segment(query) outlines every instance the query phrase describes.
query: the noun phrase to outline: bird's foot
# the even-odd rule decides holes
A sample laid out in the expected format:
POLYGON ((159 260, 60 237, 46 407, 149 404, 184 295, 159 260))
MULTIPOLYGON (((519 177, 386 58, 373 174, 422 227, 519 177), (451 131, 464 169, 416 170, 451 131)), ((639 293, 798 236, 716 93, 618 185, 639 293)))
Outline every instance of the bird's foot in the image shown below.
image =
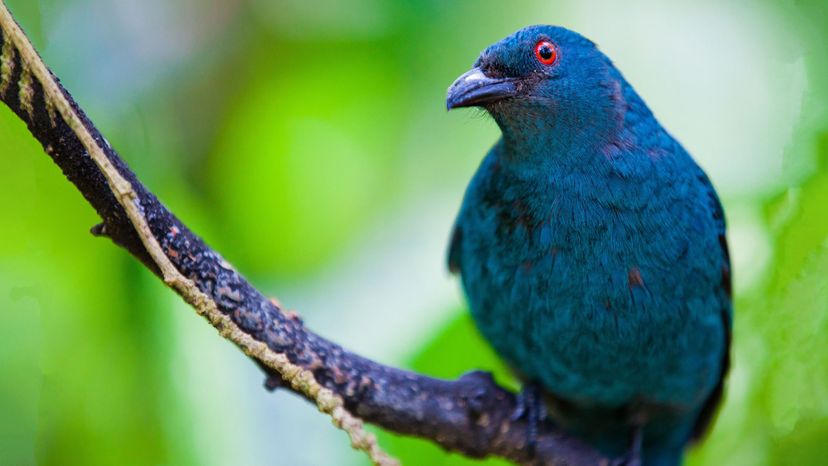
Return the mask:
POLYGON ((630 451, 628 453, 620 457, 614 459, 610 464, 610 466, 641 466, 640 455, 633 455, 630 451))
POLYGON ((528 425, 526 443, 530 456, 534 456, 537 443, 538 433, 540 424, 546 419, 546 408, 544 400, 542 387, 537 382, 529 382, 524 384, 520 392, 517 397, 517 405, 510 419, 514 421, 522 419, 526 419, 528 425))
POLYGON ((611 464, 611 466, 641 466, 641 457, 643 429, 640 425, 633 428, 630 450, 626 454, 614 460, 611 464))

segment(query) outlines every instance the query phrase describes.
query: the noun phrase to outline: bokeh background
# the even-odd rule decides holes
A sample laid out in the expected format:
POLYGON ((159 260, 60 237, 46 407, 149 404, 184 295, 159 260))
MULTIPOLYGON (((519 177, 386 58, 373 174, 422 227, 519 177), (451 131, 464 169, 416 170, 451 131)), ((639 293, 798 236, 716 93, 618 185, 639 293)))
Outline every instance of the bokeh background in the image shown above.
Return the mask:
MULTIPOLYGON (((624 2, 502 1, 259 0, 6 0, 48 63, 138 174, 167 204, 261 288, 302 314, 311 328, 374 359, 450 378, 477 367, 508 377, 469 323, 457 282, 444 269, 444 247, 466 183, 498 132, 492 121, 472 111, 446 113, 443 100, 448 83, 468 68, 482 48, 523 26, 540 22, 565 25, 592 38, 611 56, 662 120, 712 176, 727 210, 736 289, 735 358, 725 406, 709 441, 690 455, 690 465, 823 465, 828 451, 828 12, 823 0, 733 2, 632 0, 624 2)), ((366 461, 314 408, 286 393, 266 393, 261 372, 127 254, 87 232, 97 217, 6 107, 0 115, 0 465, 366 465, 366 461)), ((475 464, 420 441, 380 434, 383 445, 410 465, 475 464)))

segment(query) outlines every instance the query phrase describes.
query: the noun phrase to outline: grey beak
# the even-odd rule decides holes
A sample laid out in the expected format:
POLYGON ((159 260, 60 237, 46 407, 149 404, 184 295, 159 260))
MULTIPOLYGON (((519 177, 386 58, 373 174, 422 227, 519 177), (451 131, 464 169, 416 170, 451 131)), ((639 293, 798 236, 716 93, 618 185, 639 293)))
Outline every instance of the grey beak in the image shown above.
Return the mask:
POLYGON ((514 96, 517 91, 514 78, 488 78, 480 68, 475 67, 462 75, 449 87, 446 104, 448 110, 464 107, 480 106, 514 96))

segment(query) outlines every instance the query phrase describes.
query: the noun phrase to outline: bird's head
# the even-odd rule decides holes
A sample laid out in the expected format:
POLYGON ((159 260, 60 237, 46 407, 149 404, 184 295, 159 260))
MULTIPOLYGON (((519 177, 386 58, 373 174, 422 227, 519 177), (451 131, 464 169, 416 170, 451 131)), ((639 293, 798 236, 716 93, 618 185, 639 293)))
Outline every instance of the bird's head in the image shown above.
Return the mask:
POLYGON ((570 139, 578 134, 609 133, 619 125, 618 111, 625 103, 626 83, 607 57, 589 40, 574 32, 561 27, 538 25, 522 29, 483 51, 472 68, 457 79, 448 89, 447 104, 448 110, 464 107, 482 107, 494 117, 506 136, 533 131, 551 135, 559 140, 570 139))

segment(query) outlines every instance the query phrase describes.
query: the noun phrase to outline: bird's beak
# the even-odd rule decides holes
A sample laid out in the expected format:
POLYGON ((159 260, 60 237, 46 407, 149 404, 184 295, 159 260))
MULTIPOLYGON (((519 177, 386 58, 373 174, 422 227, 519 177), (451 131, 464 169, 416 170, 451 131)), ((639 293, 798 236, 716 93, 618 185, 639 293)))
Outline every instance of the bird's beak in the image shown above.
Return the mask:
POLYGON ((514 78, 491 78, 486 76, 480 68, 476 67, 458 77, 449 88, 446 102, 448 110, 463 107, 482 106, 506 98, 516 95, 517 89, 514 78))

